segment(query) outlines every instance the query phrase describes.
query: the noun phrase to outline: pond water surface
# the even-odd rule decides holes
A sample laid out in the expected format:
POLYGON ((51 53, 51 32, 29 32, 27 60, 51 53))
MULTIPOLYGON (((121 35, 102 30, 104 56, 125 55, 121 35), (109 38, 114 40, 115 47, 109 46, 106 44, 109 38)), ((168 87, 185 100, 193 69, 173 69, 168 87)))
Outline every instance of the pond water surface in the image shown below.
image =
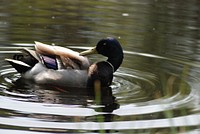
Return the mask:
MULTIPOLYGON (((179 133, 200 133, 200 22, 200 0, 186 0, 182 1, 166 0, 126 0, 122 1, 118 0, 99 0, 95 1, 89 0, 56 0, 52 1, 46 0, 39 1, 33 0, 0 0, 0 60, 1 64, 0 69, 0 133, 24 134, 55 133, 70 133, 74 132, 101 133, 109 132, 114 133, 179 133), (103 90, 99 98, 89 94, 87 90, 67 87, 60 88, 47 85, 44 86, 31 83, 16 81, 20 76, 4 59, 11 58, 13 54, 18 53, 20 48, 24 47, 32 49, 34 46, 33 42, 38 41, 50 44, 54 44, 70 48, 76 51, 81 51, 89 48, 95 45, 101 39, 109 36, 117 38, 122 45, 125 55, 123 63, 114 75, 114 79, 110 88, 103 90)), ((89 57, 91 61, 105 60, 103 56, 94 55, 89 57)))

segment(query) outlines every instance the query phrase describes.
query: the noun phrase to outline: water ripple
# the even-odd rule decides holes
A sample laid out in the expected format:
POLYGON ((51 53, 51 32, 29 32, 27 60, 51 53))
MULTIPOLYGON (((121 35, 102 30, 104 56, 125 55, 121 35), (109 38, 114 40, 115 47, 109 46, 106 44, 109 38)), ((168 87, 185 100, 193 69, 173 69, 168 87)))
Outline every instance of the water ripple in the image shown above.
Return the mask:
POLYGON ((200 122, 198 118, 200 118, 200 115, 198 114, 194 114, 196 115, 190 115, 182 117, 179 117, 167 119, 163 119, 151 120, 152 121, 147 120, 137 121, 128 121, 118 122, 120 121, 112 122, 102 122, 104 123, 98 122, 81 122, 71 123, 51 122, 41 121, 33 119, 27 119, 22 117, 20 118, 6 118, 0 117, 0 123, 4 123, 6 125, 18 126, 22 127, 41 128, 61 129, 87 130, 98 130, 102 129, 109 130, 117 130, 136 129, 148 129, 157 128, 176 127, 192 126, 196 126, 200 124, 200 122))

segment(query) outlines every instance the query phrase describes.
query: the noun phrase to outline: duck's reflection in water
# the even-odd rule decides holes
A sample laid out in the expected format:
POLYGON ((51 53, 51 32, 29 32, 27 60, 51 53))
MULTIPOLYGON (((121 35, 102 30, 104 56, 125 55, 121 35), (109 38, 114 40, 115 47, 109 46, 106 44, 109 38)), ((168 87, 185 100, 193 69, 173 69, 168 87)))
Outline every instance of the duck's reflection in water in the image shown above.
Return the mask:
MULTIPOLYGON (((76 110, 72 108, 82 108, 84 113, 87 109, 94 110, 92 115, 85 115, 80 112, 80 115, 61 115, 55 115, 50 113, 48 114, 39 114, 34 113, 27 115, 28 117, 47 120, 48 121, 69 122, 85 122, 89 121, 100 122, 108 122, 113 121, 115 115, 111 113, 115 110, 119 108, 119 105, 116 100, 116 97, 113 96, 111 87, 101 88, 99 89, 101 90, 95 91, 97 90, 92 88, 88 89, 78 88, 61 87, 57 87, 49 85, 38 85, 34 84, 31 82, 25 81, 22 79, 18 79, 14 84, 8 91, 17 94, 24 94, 26 100, 27 102, 31 102, 30 105, 34 102, 41 104, 52 104, 52 107, 54 107, 54 104, 61 104, 63 108, 64 107, 70 108, 72 111, 76 110), (29 96, 32 95, 31 97, 29 96)), ((38 109, 39 111, 43 109, 38 109)))
MULTIPOLYGON (((117 108, 118 107, 115 98, 112 93, 112 88, 110 87, 100 87, 100 89, 88 88, 65 87, 61 87, 49 85, 39 85, 34 83, 30 81, 25 80, 21 77, 14 82, 13 81, 13 86, 11 86, 8 90, 8 91, 17 93, 21 94, 25 94, 24 95, 25 98, 27 94, 27 99, 30 101, 45 103, 57 104, 78 105, 86 106, 91 105, 101 105, 105 106, 104 108, 100 110, 100 111, 111 112, 112 112, 112 105, 116 106, 113 106, 113 110, 117 108), (28 98, 31 94, 33 96, 32 98, 28 98)), ((99 108, 94 108, 98 111, 99 111, 99 108)))

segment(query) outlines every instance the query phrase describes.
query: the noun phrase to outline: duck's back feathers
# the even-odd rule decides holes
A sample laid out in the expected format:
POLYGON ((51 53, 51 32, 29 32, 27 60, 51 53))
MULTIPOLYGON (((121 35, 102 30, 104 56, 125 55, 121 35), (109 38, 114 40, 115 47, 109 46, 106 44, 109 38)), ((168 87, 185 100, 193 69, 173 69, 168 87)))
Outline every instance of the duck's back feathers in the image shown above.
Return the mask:
MULTIPOLYGON (((55 55, 61 57, 61 61, 63 58, 65 62, 67 58, 67 61, 69 61, 69 59, 75 64, 77 65, 75 66, 80 66, 80 69, 85 69, 89 67, 89 63, 88 59, 84 57, 79 55, 79 53, 64 47, 50 45, 44 44, 40 42, 35 42, 35 48, 36 52, 40 53, 38 54, 47 55, 55 55)), ((73 64, 72 66, 74 66, 73 64)))

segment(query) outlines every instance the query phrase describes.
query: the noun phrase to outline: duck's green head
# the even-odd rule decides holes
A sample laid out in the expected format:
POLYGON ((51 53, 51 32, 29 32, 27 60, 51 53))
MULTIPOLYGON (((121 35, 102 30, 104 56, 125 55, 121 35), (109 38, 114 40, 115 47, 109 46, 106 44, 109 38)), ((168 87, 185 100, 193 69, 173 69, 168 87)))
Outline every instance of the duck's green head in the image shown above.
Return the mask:
POLYGON ((121 64, 123 60, 123 51, 121 46, 119 42, 114 38, 108 37, 109 38, 102 39, 99 41, 95 47, 89 50, 84 51, 79 54, 85 56, 86 55, 93 54, 97 53, 102 55, 108 57, 107 61, 112 64, 112 65, 114 69, 115 72, 118 69, 121 64))

